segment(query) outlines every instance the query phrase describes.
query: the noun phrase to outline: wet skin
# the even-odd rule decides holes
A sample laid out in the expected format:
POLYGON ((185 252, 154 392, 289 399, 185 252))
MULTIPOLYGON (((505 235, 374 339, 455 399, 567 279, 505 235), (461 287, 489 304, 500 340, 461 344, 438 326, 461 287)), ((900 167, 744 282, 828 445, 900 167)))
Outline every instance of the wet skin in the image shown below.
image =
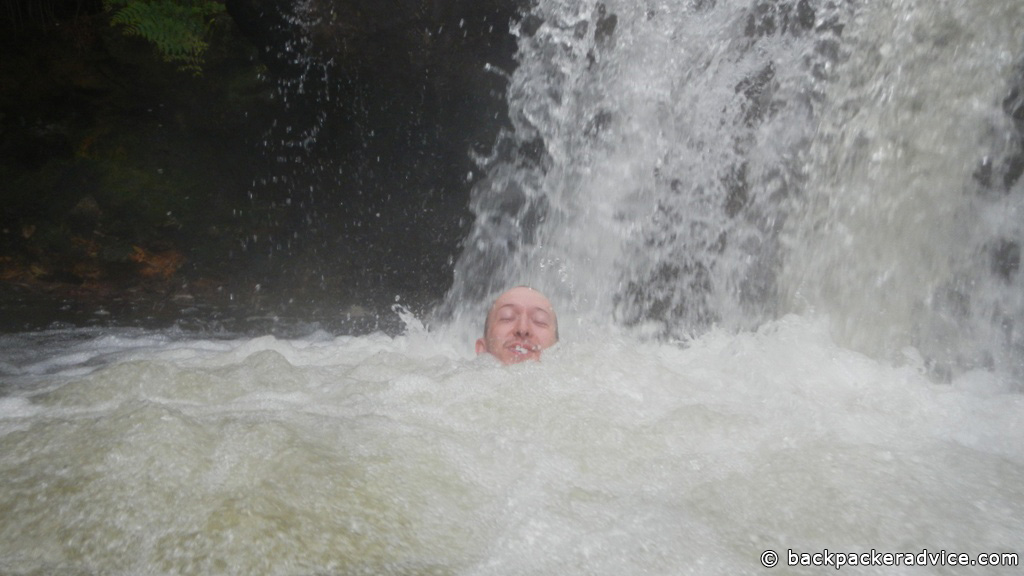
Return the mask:
POLYGON ((476 354, 489 353, 497 358, 504 364, 511 364, 530 359, 539 360, 542 351, 556 343, 558 339, 556 315, 550 302, 542 293, 531 288, 520 286, 506 291, 497 298, 488 313, 484 337, 476 341, 476 354))

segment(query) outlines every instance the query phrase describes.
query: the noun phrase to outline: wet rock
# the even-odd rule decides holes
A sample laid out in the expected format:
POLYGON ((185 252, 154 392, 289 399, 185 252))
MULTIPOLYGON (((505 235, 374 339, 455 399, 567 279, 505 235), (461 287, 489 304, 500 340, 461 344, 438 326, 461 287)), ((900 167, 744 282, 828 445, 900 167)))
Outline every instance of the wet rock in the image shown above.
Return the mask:
POLYGON ((795 2, 790 2, 775 0, 763 0, 756 3, 747 18, 745 33, 748 37, 771 36, 777 33, 784 34, 798 34, 811 30, 815 23, 815 11, 808 0, 799 0, 795 2))
POLYGON ((991 157, 985 156, 978 164, 978 166, 972 176, 977 183, 983 188, 986 189, 991 188, 993 180, 993 163, 991 157))
POLYGON ((991 248, 992 268, 994 273, 1007 282, 1011 282, 1018 272, 1020 268, 1021 260, 1021 247, 1017 242, 1010 240, 1002 239, 991 248))
POLYGON ((0 140, 0 153, 4 154, 25 170, 36 170, 55 160, 70 158, 74 151, 68 137, 58 126, 49 125, 21 131, 6 131, 8 135, 0 140))
POLYGON ((590 119, 584 127, 584 133, 589 136, 596 136, 602 133, 611 123, 613 119, 613 116, 611 112, 606 110, 600 110, 590 119))
POLYGON ((604 4, 600 3, 597 8, 598 16, 595 28, 595 43, 600 46, 608 44, 611 40, 614 34, 617 24, 617 15, 613 13, 609 14, 604 4))
POLYGON ((82 226, 95 226, 103 215, 103 213, 95 197, 88 195, 79 200, 68 213, 68 218, 82 226))
POLYGON ((520 22, 520 32, 527 37, 533 37, 544 23, 543 19, 532 13, 525 16, 520 22))
POLYGON ((139 265, 139 273, 143 278, 165 280, 170 280, 186 261, 183 254, 175 250, 165 250, 157 252, 147 250, 141 247, 135 246, 130 259, 139 265))
POLYGON ((116 265, 123 265, 130 262, 135 252, 134 247, 131 243, 117 238, 107 238, 102 244, 100 249, 97 253, 98 259, 105 265, 111 266, 116 265))
POLYGON ((724 209, 727 215, 731 218, 736 217, 743 208, 748 203, 750 194, 749 193, 750 188, 747 177, 747 165, 744 163, 733 169, 733 171, 723 180, 727 190, 727 196, 724 209))
POLYGON ((736 94, 742 94, 746 100, 743 104, 744 116, 744 121, 747 126, 753 127, 762 121, 768 116, 774 112, 772 98, 777 88, 777 83, 775 79, 775 65, 770 61, 756 74, 741 80, 735 88, 736 94))
POLYGON ((1017 152, 1008 160, 1003 182, 1003 186, 1007 191, 1014 187, 1024 173, 1024 149, 1017 152))

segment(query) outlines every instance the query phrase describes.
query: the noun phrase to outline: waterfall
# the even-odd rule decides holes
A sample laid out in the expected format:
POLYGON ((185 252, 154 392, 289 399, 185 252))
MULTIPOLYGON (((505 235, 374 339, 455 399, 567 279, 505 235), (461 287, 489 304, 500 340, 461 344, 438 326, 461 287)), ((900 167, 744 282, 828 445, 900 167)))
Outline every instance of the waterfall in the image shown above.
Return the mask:
POLYGON ((686 2, 543 0, 516 25, 520 62, 507 87, 512 129, 498 139, 493 154, 478 161, 488 175, 472 192, 475 225, 465 242, 445 309, 456 317, 479 318, 492 295, 512 284, 529 284, 549 292, 564 316, 575 318, 567 333, 579 339, 607 320, 642 337, 685 341, 715 326, 733 330, 752 329, 791 312, 826 316, 837 341, 884 360, 919 354, 940 379, 977 367, 1024 374, 1024 306, 1020 262, 1024 108, 1024 46, 1018 24, 1024 20, 1024 6, 1013 0, 986 2, 760 0, 738 3, 695 0, 686 2))
MULTIPOLYGON (((1018 0, 835 0, 538 0, 516 24, 518 67, 505 67, 511 127, 478 156, 471 208, 477 217, 455 267, 455 281, 432 325, 401 302, 389 302, 407 329, 397 334, 306 329, 301 337, 245 336, 219 331, 56 327, 0 337, 0 574, 343 574, 493 576, 536 574, 636 575, 809 573, 857 564, 856 573, 953 573, 951 566, 987 566, 986 575, 1019 572, 1020 533, 1024 532, 1024 386, 1020 253, 1024 160, 1024 4, 1018 0), (548 293, 559 312, 560 341, 536 361, 505 366, 472 348, 492 296, 513 284, 530 284, 548 293)), ((247 249, 271 249, 285 261, 314 248, 335 255, 323 234, 340 234, 323 204, 346 184, 310 140, 334 150, 338 108, 324 112, 324 129, 280 121, 285 138, 270 143, 288 179, 311 175, 316 186, 295 187, 287 217, 309 215, 309 237, 282 237, 273 219, 247 249)), ((313 65, 281 97, 335 86, 313 65)), ((375 229, 406 246, 429 244, 384 218, 375 229)), ((355 263, 335 281, 340 289, 360 278, 380 292, 384 284, 355 263)), ((349 214, 358 218, 388 198, 369 193, 349 214)), ((315 288, 318 281, 280 268, 276 277, 315 288)), ((382 251, 363 259, 391 267, 401 263, 382 251)), ((253 210, 278 199, 257 186, 253 210)))

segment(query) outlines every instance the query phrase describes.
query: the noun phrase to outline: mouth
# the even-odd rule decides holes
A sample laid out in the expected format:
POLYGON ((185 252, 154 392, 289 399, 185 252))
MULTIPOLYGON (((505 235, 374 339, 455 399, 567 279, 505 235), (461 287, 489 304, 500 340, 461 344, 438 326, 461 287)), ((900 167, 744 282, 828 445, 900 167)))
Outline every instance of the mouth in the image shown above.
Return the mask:
POLYGON ((506 347, 515 354, 521 356, 526 356, 538 352, 540 347, 536 345, 532 345, 524 342, 515 342, 506 347))

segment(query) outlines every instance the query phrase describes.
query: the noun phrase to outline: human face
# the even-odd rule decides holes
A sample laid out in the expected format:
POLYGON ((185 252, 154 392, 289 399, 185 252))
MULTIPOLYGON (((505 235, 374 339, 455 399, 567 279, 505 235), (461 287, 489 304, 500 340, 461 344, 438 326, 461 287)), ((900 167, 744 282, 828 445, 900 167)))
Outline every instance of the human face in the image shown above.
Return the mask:
POLYGON ((478 355, 487 352, 498 358, 504 365, 523 361, 527 359, 539 359, 542 351, 557 342, 557 320, 551 303, 542 293, 527 287, 516 287, 505 292, 497 298, 489 311, 485 335, 475 343, 478 355))

